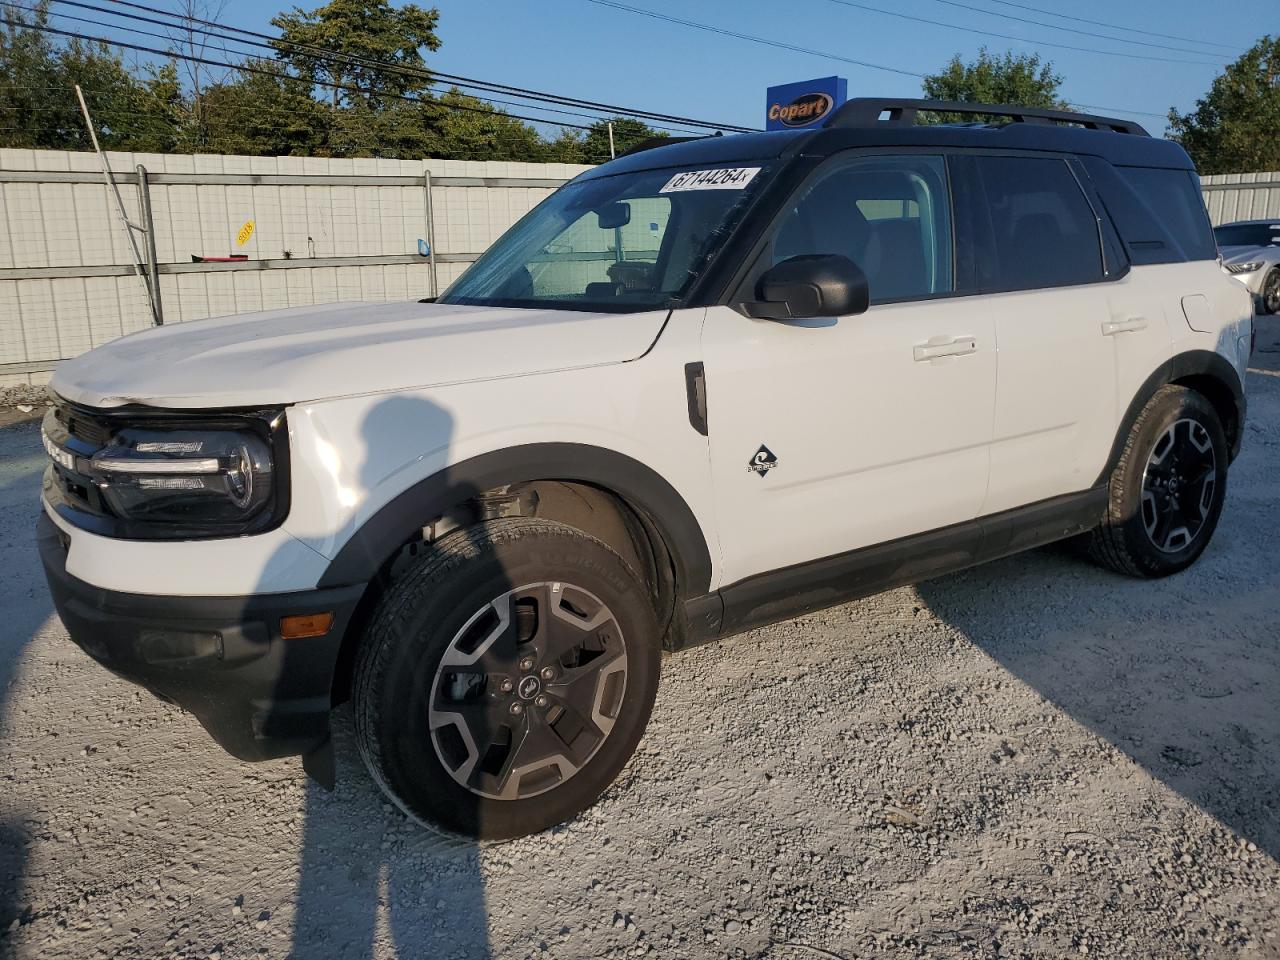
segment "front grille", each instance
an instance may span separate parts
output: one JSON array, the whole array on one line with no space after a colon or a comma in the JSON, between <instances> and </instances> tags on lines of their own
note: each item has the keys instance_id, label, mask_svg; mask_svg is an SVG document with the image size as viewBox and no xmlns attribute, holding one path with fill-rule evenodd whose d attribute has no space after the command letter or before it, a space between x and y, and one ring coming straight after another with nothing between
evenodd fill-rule
<instances>
[{"instance_id":1,"label":"front grille","mask_svg":"<svg viewBox=\"0 0 1280 960\"><path fill-rule=\"evenodd\" d=\"M63 503L77 512L97 517L110 517L110 512L92 479L80 471L88 459L109 443L112 435L109 419L55 397L50 413L46 417L44 429L49 441L74 457L71 468L53 459L50 464L46 494L52 504Z\"/></svg>"},{"instance_id":2,"label":"front grille","mask_svg":"<svg viewBox=\"0 0 1280 960\"><path fill-rule=\"evenodd\" d=\"M54 418L62 423L70 435L99 448L106 445L110 439L111 431L107 425L81 410L57 403L54 407Z\"/></svg>"}]
</instances>

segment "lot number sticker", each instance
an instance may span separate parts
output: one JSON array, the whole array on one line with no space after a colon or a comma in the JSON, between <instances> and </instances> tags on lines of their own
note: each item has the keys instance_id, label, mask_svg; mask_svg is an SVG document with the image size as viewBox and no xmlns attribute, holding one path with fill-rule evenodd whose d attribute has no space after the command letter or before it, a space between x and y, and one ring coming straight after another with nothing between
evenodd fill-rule
<instances>
[{"instance_id":1,"label":"lot number sticker","mask_svg":"<svg viewBox=\"0 0 1280 960\"><path fill-rule=\"evenodd\" d=\"M662 194L685 191L719 189L739 190L745 188L762 168L725 168L682 172L673 176L659 192Z\"/></svg>"}]
</instances>

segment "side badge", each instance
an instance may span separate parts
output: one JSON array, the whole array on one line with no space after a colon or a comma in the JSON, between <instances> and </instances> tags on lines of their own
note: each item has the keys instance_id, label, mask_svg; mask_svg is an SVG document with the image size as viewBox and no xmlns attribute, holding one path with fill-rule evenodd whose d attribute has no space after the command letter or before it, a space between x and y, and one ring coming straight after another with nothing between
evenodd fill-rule
<instances>
[{"instance_id":1,"label":"side badge","mask_svg":"<svg viewBox=\"0 0 1280 960\"><path fill-rule=\"evenodd\" d=\"M766 446L762 444L749 463L747 469L762 477L773 468L779 465L778 459Z\"/></svg>"}]
</instances>

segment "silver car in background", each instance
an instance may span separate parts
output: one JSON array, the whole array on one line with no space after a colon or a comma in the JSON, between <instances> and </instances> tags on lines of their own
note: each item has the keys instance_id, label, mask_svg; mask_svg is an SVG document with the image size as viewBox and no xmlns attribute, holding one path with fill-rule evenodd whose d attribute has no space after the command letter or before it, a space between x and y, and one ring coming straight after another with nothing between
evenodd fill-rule
<instances>
[{"instance_id":1,"label":"silver car in background","mask_svg":"<svg viewBox=\"0 0 1280 960\"><path fill-rule=\"evenodd\" d=\"M1213 228L1225 270L1243 283L1254 295L1258 313L1275 314L1280 313L1280 218L1269 220L1238 221Z\"/></svg>"}]
</instances>

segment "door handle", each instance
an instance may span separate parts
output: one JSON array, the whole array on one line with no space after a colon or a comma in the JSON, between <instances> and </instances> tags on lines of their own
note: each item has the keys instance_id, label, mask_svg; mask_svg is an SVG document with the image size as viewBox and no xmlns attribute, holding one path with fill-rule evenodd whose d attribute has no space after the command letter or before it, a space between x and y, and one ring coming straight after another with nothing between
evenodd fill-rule
<instances>
[{"instance_id":1,"label":"door handle","mask_svg":"<svg viewBox=\"0 0 1280 960\"><path fill-rule=\"evenodd\" d=\"M974 353L977 349L976 338L969 336L946 339L940 338L934 338L923 344L916 344L913 349L914 360L918 362L929 361L945 357L960 356Z\"/></svg>"},{"instance_id":2,"label":"door handle","mask_svg":"<svg viewBox=\"0 0 1280 960\"><path fill-rule=\"evenodd\" d=\"M1102 323L1102 335L1111 336L1119 333L1143 330L1149 325L1146 317L1132 317L1124 320L1109 320Z\"/></svg>"}]
</instances>

